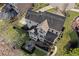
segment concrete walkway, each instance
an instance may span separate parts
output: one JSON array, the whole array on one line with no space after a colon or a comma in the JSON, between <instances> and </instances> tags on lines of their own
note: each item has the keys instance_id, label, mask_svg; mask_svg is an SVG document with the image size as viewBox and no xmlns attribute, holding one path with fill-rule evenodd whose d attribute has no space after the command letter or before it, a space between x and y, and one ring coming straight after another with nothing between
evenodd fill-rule
<instances>
[{"instance_id":1,"label":"concrete walkway","mask_svg":"<svg viewBox=\"0 0 79 59\"><path fill-rule=\"evenodd\" d=\"M54 51L52 48L51 52L48 52L47 56L55 56L57 52L57 46L54 46ZM53 52L52 53L52 54L49 53Z\"/></svg>"},{"instance_id":2,"label":"concrete walkway","mask_svg":"<svg viewBox=\"0 0 79 59\"><path fill-rule=\"evenodd\" d=\"M41 11L42 12L46 11L52 8L54 8L50 5L47 6L42 8L36 11L37 12Z\"/></svg>"},{"instance_id":3,"label":"concrete walkway","mask_svg":"<svg viewBox=\"0 0 79 59\"><path fill-rule=\"evenodd\" d=\"M50 56L54 56L57 52L57 46L54 46L55 50L54 51Z\"/></svg>"}]
</instances>

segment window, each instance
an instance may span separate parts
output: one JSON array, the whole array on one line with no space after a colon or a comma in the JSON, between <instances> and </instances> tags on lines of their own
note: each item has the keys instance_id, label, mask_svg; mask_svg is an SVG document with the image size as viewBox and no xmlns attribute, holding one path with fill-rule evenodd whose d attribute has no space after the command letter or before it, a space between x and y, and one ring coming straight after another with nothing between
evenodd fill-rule
<instances>
[{"instance_id":1,"label":"window","mask_svg":"<svg viewBox=\"0 0 79 59\"><path fill-rule=\"evenodd\" d=\"M55 33L58 34L58 32Z\"/></svg>"},{"instance_id":2,"label":"window","mask_svg":"<svg viewBox=\"0 0 79 59\"><path fill-rule=\"evenodd\" d=\"M28 22L31 23L31 21Z\"/></svg>"},{"instance_id":3,"label":"window","mask_svg":"<svg viewBox=\"0 0 79 59\"><path fill-rule=\"evenodd\" d=\"M53 30L52 31L53 33Z\"/></svg>"},{"instance_id":4,"label":"window","mask_svg":"<svg viewBox=\"0 0 79 59\"><path fill-rule=\"evenodd\" d=\"M41 38L43 38L43 35L40 35Z\"/></svg>"}]
</instances>

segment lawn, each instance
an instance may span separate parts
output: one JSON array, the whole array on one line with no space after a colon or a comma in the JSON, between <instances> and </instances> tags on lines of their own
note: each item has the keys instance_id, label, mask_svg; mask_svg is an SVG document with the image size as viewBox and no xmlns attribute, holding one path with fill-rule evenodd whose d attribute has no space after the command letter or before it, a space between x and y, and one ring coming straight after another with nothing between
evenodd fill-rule
<instances>
[{"instance_id":1,"label":"lawn","mask_svg":"<svg viewBox=\"0 0 79 59\"><path fill-rule=\"evenodd\" d=\"M33 10L35 10L33 11L38 10L46 6L48 6L48 3L34 3Z\"/></svg>"},{"instance_id":2,"label":"lawn","mask_svg":"<svg viewBox=\"0 0 79 59\"><path fill-rule=\"evenodd\" d=\"M77 16L79 16L79 13L71 11L69 11L70 15L70 17L67 17L64 25L65 29L63 36L64 37L60 39L57 43L58 50L56 55L64 55L65 47L70 40L77 40L78 38L76 34L72 29L71 26L73 19Z\"/></svg>"},{"instance_id":3,"label":"lawn","mask_svg":"<svg viewBox=\"0 0 79 59\"><path fill-rule=\"evenodd\" d=\"M46 53L38 49L37 49L33 52L38 56L46 56Z\"/></svg>"}]
</instances>

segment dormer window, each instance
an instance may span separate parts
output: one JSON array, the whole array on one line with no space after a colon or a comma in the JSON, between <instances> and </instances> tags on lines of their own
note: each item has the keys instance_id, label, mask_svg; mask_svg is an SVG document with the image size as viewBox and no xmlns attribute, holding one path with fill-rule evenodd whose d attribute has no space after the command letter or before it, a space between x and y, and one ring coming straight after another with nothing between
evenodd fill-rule
<instances>
[{"instance_id":1,"label":"dormer window","mask_svg":"<svg viewBox=\"0 0 79 59\"><path fill-rule=\"evenodd\" d=\"M54 32L54 30L51 31Z\"/></svg>"},{"instance_id":2,"label":"dormer window","mask_svg":"<svg viewBox=\"0 0 79 59\"><path fill-rule=\"evenodd\" d=\"M44 36L40 35L41 38L44 38L42 37Z\"/></svg>"},{"instance_id":3,"label":"dormer window","mask_svg":"<svg viewBox=\"0 0 79 59\"><path fill-rule=\"evenodd\" d=\"M55 33L58 34L58 32Z\"/></svg>"}]
</instances>

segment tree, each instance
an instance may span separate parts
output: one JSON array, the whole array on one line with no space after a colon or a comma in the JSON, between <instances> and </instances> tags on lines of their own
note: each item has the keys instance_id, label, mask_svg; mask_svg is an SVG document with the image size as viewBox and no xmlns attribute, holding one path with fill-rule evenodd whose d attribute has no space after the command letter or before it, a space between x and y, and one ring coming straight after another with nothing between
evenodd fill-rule
<instances>
[{"instance_id":1,"label":"tree","mask_svg":"<svg viewBox=\"0 0 79 59\"><path fill-rule=\"evenodd\" d=\"M68 52L70 53L66 53L63 55L70 56L79 56L79 48L76 48L71 51Z\"/></svg>"}]
</instances>

